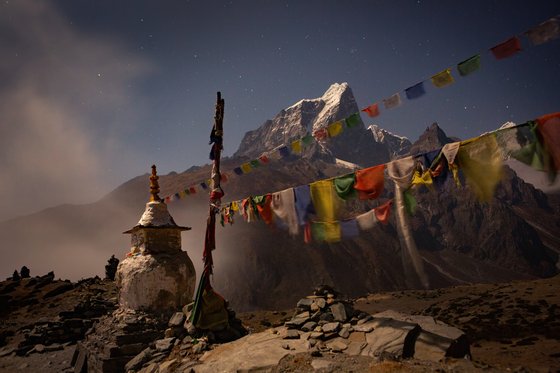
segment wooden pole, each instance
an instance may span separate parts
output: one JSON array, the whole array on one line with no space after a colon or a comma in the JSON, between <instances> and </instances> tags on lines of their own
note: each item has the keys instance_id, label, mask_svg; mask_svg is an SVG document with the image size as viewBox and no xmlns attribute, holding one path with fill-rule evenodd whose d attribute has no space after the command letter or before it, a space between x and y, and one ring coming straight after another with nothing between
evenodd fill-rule
<instances>
[{"instance_id":1,"label":"wooden pole","mask_svg":"<svg viewBox=\"0 0 560 373\"><path fill-rule=\"evenodd\" d=\"M217 91L217 100L215 112L214 123L210 136L210 143L212 145L210 157L213 161L213 165L211 173L210 202L209 200L209 214L207 222L207 227L205 239L205 244L203 256L204 266L204 271L207 276L212 274L213 261L212 252L215 248L215 229L216 215L219 211L221 200L224 194L220 184L221 179L220 168L220 163L221 153L223 146L223 129L224 101L221 97L221 93Z\"/></svg>"},{"instance_id":2,"label":"wooden pole","mask_svg":"<svg viewBox=\"0 0 560 373\"><path fill-rule=\"evenodd\" d=\"M220 184L221 179L220 168L220 163L221 153L223 146L223 129L224 101L221 97L221 93L217 91L217 99L215 112L214 123L210 136L210 143L212 146L210 154L210 158L213 162L211 174L211 180L209 202L209 212L204 243L203 258L204 267L197 290L194 301L194 306L189 320L196 326L202 311L202 296L204 292L212 289L210 282L210 276L213 272L213 261L212 252L215 248L215 235L216 215L219 211L221 200L224 194Z\"/></svg>"}]
</instances>

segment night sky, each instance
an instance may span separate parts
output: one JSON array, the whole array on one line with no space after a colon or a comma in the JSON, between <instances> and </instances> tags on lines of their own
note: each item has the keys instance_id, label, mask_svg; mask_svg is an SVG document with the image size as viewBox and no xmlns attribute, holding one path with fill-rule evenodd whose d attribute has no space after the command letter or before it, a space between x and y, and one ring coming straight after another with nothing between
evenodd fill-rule
<instances>
[{"instance_id":1,"label":"night sky","mask_svg":"<svg viewBox=\"0 0 560 373\"><path fill-rule=\"evenodd\" d=\"M468 138L496 128L506 121L521 123L541 115L560 110L560 39L535 47L523 36L523 52L497 62L487 49L560 13L560 1L301 1L139 1L89 0L57 1L3 0L0 6L0 168L0 220L63 203L91 203L132 177L146 173L153 162L163 174L208 162L208 135L213 119L216 91L221 91L225 100L225 156L235 152L244 133L257 127L300 99L319 97L334 82L349 82L360 108L379 101L477 53L482 53L482 67L476 74L462 78L454 71L455 84L438 90L427 84L427 95L411 102L404 99L401 107L383 112L373 120L362 116L366 124L375 124L414 141L432 122L438 122L448 135Z\"/></svg>"}]
</instances>

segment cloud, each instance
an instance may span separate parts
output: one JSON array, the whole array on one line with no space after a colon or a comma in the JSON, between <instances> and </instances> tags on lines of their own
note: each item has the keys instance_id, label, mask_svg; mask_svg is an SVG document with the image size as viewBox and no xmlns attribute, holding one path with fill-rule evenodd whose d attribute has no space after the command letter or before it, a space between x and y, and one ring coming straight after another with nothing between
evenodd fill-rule
<instances>
[{"instance_id":1,"label":"cloud","mask_svg":"<svg viewBox=\"0 0 560 373\"><path fill-rule=\"evenodd\" d=\"M132 131L131 124L136 120L134 110L125 110L135 99L131 87L135 82L151 72L153 68L148 61L126 50L119 41L100 38L79 31L49 2L24 1L6 2L0 5L0 107L0 192L3 197L0 206L0 221L8 218L66 202L82 202L97 198L107 191L106 173L116 159L131 159L133 150L122 143L121 138Z\"/></svg>"}]
</instances>

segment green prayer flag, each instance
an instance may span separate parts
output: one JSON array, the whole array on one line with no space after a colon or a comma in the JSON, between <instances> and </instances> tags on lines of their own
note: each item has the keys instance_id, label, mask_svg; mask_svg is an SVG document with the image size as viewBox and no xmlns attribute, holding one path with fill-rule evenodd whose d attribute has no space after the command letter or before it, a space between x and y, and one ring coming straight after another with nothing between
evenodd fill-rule
<instances>
[{"instance_id":1,"label":"green prayer flag","mask_svg":"<svg viewBox=\"0 0 560 373\"><path fill-rule=\"evenodd\" d=\"M252 160L249 162L251 167L254 168L256 168L260 166L260 164L258 160Z\"/></svg>"},{"instance_id":2,"label":"green prayer flag","mask_svg":"<svg viewBox=\"0 0 560 373\"><path fill-rule=\"evenodd\" d=\"M353 174L342 176L334 179L334 187L337 194L341 199L345 200L356 197L357 194L354 188L355 178L354 172Z\"/></svg>"},{"instance_id":3,"label":"green prayer flag","mask_svg":"<svg viewBox=\"0 0 560 373\"><path fill-rule=\"evenodd\" d=\"M301 137L301 142L305 145L309 145L313 140L313 136L310 134L305 134L307 135L302 138Z\"/></svg>"},{"instance_id":4,"label":"green prayer flag","mask_svg":"<svg viewBox=\"0 0 560 373\"><path fill-rule=\"evenodd\" d=\"M409 215L414 215L416 211L417 203L416 199L415 198L410 191L411 190L407 190L403 193L405 209Z\"/></svg>"},{"instance_id":5,"label":"green prayer flag","mask_svg":"<svg viewBox=\"0 0 560 373\"><path fill-rule=\"evenodd\" d=\"M359 125L361 121L360 114L358 113L354 113L356 114L353 114L349 117L345 119L346 124L348 128L351 128Z\"/></svg>"},{"instance_id":6,"label":"green prayer flag","mask_svg":"<svg viewBox=\"0 0 560 373\"><path fill-rule=\"evenodd\" d=\"M471 57L464 61L460 62L457 66L458 71L461 76L466 76L472 73L480 68L480 54L479 56L478 54Z\"/></svg>"}]
</instances>

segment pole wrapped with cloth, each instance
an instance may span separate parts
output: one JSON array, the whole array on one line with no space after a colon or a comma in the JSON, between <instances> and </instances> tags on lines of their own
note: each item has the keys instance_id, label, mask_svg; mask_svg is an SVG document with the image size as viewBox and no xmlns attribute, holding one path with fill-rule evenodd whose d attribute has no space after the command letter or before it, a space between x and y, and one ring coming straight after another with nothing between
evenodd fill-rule
<instances>
[{"instance_id":1,"label":"pole wrapped with cloth","mask_svg":"<svg viewBox=\"0 0 560 373\"><path fill-rule=\"evenodd\" d=\"M204 267L196 294L190 320L196 328L204 330L221 330L228 327L228 314L225 303L225 299L213 290L210 281L210 277L213 272L213 260L212 251L216 248L215 237L216 214L220 213L221 199L224 195L224 191L221 187L220 161L223 144L223 127L224 101L221 97L221 93L217 92L217 99L214 125L210 135L210 143L212 146L210 154L210 158L213 162L210 183L209 213L206 230L203 254Z\"/></svg>"}]
</instances>

